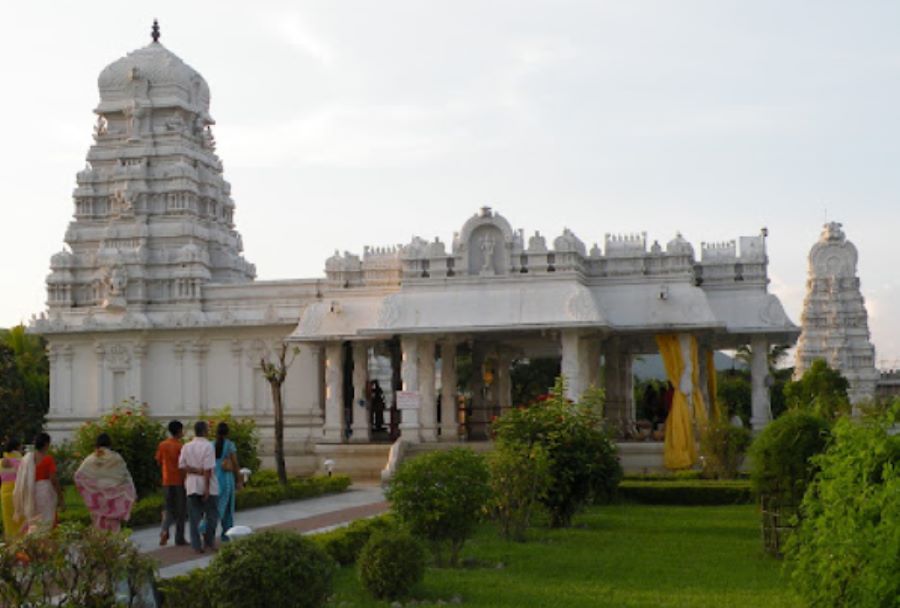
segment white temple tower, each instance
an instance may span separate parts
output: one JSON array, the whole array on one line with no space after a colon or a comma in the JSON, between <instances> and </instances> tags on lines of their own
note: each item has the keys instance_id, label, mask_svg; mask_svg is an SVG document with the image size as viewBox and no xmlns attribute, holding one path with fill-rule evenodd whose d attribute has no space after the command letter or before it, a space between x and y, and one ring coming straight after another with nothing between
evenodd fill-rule
<instances>
[{"instance_id":1,"label":"white temple tower","mask_svg":"<svg viewBox=\"0 0 900 608\"><path fill-rule=\"evenodd\" d=\"M845 236L840 223L832 222L824 225L820 239L812 248L809 255L809 275L802 319L802 330L797 349L795 377L800 377L815 359L824 359L829 366L840 371L850 384L849 395L852 403L873 398L879 375L875 367L875 350L870 341L866 310L857 275L858 250Z\"/></svg>"},{"instance_id":2,"label":"white temple tower","mask_svg":"<svg viewBox=\"0 0 900 608\"><path fill-rule=\"evenodd\" d=\"M241 257L242 244L233 222L234 204L230 197L230 186L222 177L222 163L216 155L209 111L210 91L203 77L160 43L158 26L154 25L153 42L108 65L98 77L100 102L95 111L94 145L89 149L86 168L77 174L77 187L74 192L75 213L64 238L69 248L53 256L47 284L49 312L88 307L112 314L128 312L134 319L154 310L199 309L202 284L248 282L255 277L255 268Z\"/></svg>"}]
</instances>

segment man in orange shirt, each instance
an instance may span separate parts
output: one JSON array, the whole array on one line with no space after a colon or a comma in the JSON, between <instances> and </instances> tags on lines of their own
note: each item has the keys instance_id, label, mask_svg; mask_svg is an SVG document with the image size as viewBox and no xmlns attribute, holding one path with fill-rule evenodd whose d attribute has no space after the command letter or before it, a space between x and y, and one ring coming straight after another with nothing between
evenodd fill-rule
<instances>
[{"instance_id":1,"label":"man in orange shirt","mask_svg":"<svg viewBox=\"0 0 900 608\"><path fill-rule=\"evenodd\" d=\"M186 499L184 484L184 471L179 468L178 464L182 448L183 424L177 420L172 420L167 427L171 437L161 442L158 447L155 457L161 468L162 476L162 483L165 503L162 527L160 534L160 546L166 545L169 538L169 529L174 521L176 528L175 545L186 545L185 533Z\"/></svg>"}]
</instances>

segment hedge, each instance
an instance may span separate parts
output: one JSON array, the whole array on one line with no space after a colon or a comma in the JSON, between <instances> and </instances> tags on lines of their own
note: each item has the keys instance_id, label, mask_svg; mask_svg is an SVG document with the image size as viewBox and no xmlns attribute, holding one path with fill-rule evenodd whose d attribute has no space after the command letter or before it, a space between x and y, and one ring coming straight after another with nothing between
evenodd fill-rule
<instances>
[{"instance_id":1,"label":"hedge","mask_svg":"<svg viewBox=\"0 0 900 608\"><path fill-rule=\"evenodd\" d=\"M721 481L701 480L653 481L625 480L620 483L618 489L620 499L644 504L667 505L717 505L750 504L754 502L749 480L725 480Z\"/></svg>"},{"instance_id":2,"label":"hedge","mask_svg":"<svg viewBox=\"0 0 900 608\"><path fill-rule=\"evenodd\" d=\"M282 486L276 482L269 485L250 485L236 494L236 511L272 505L285 501L297 500L346 491L352 483L349 477L339 475L330 477L318 476L290 480L288 486ZM125 523L130 528L160 523L164 502L163 497L157 493L138 500L132 510L131 518ZM79 504L59 513L60 522L73 522L90 524L90 516L86 508Z\"/></svg>"}]
</instances>

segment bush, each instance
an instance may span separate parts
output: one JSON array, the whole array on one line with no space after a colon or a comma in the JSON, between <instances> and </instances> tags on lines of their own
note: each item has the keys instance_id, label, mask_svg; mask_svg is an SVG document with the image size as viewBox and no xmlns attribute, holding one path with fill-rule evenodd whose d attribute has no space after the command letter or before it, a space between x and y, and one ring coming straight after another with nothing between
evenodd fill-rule
<instances>
[{"instance_id":1,"label":"bush","mask_svg":"<svg viewBox=\"0 0 900 608\"><path fill-rule=\"evenodd\" d=\"M499 526L502 537L508 540L522 541L530 524L531 517L535 509L545 497L551 483L549 458L543 446L536 444L531 447L513 444L511 445L500 442L488 457L488 464L492 496L488 503L488 511Z\"/></svg>"},{"instance_id":2,"label":"bush","mask_svg":"<svg viewBox=\"0 0 900 608\"><path fill-rule=\"evenodd\" d=\"M786 552L794 586L810 606L896 606L900 595L900 460L900 435L890 436L889 429L900 420L900 401L888 414L878 419L859 422L842 419L835 424L833 440L825 453L813 458L820 471L806 492L801 507L802 518L800 524L788 542Z\"/></svg>"},{"instance_id":3,"label":"bush","mask_svg":"<svg viewBox=\"0 0 900 608\"><path fill-rule=\"evenodd\" d=\"M139 497L143 497L156 491L160 484L160 471L155 459L157 445L166 437L165 427L149 418L147 404L139 404L132 400L127 400L120 406L101 418L99 422L88 422L81 426L76 433L75 442L76 453L83 457L95 449L96 437L103 432L109 433L112 441L112 449L118 452L124 459L131 474Z\"/></svg>"},{"instance_id":4,"label":"bush","mask_svg":"<svg viewBox=\"0 0 900 608\"><path fill-rule=\"evenodd\" d=\"M378 532L371 537L362 549L359 558L359 573L362 584L376 599L394 600L406 596L411 588L422 580L425 568L425 553L421 545L407 533L394 532Z\"/></svg>"},{"instance_id":5,"label":"bush","mask_svg":"<svg viewBox=\"0 0 900 608\"><path fill-rule=\"evenodd\" d=\"M335 564L325 551L312 541L294 532L280 531L263 531L223 545L209 566L209 589L214 606L225 608L314 608L324 606L331 591Z\"/></svg>"},{"instance_id":6,"label":"bush","mask_svg":"<svg viewBox=\"0 0 900 608\"><path fill-rule=\"evenodd\" d=\"M711 421L701 435L701 451L703 455L703 472L706 477L721 479L732 479L736 478L745 453L751 442L751 434L748 429L733 426L724 418Z\"/></svg>"},{"instance_id":7,"label":"bush","mask_svg":"<svg viewBox=\"0 0 900 608\"><path fill-rule=\"evenodd\" d=\"M577 510L590 501L603 502L611 499L623 473L617 458L616 447L605 432L600 404L603 393L588 395L585 404L573 404L566 399L564 382L560 377L547 400L534 403L529 406L511 410L495 421L493 430L500 443L530 447L540 445L546 450L550 463L551 486L541 501L550 513L551 527L568 526Z\"/></svg>"},{"instance_id":8,"label":"bush","mask_svg":"<svg viewBox=\"0 0 900 608\"><path fill-rule=\"evenodd\" d=\"M58 443L51 443L51 448L50 452L54 459L57 465L57 477L61 485L74 485L73 477L75 472L80 465L84 455L78 452L73 441L64 440Z\"/></svg>"},{"instance_id":9,"label":"bush","mask_svg":"<svg viewBox=\"0 0 900 608\"><path fill-rule=\"evenodd\" d=\"M342 566L350 565L356 562L362 549L374 533L395 530L397 525L393 518L387 515L355 521L344 527L309 537L325 550L336 562Z\"/></svg>"},{"instance_id":10,"label":"bush","mask_svg":"<svg viewBox=\"0 0 900 608\"><path fill-rule=\"evenodd\" d=\"M442 564L442 544L450 543L450 564L454 566L458 563L459 553L465 541L473 532L479 521L484 506L490 495L487 470L483 458L470 449L456 448L450 450L427 453L401 464L386 493L387 498L393 503L393 509L414 535L430 542L438 562Z\"/></svg>"},{"instance_id":11,"label":"bush","mask_svg":"<svg viewBox=\"0 0 900 608\"><path fill-rule=\"evenodd\" d=\"M141 555L136 546L129 542L125 534L113 534L88 527L66 525L53 529L44 529L27 535L8 544L0 544L0 605L10 608L45 606L61 606L67 608L97 608L115 605L118 581L128 580L128 592L124 599L131 600L145 586L153 582L155 563L151 558Z\"/></svg>"},{"instance_id":12,"label":"bush","mask_svg":"<svg viewBox=\"0 0 900 608\"><path fill-rule=\"evenodd\" d=\"M796 409L809 412L815 415L831 420L841 415L850 414L851 408L847 392L849 385L848 381L837 371L830 368L823 359L816 359L799 380L786 383L784 387L784 393L786 404L789 409Z\"/></svg>"},{"instance_id":13,"label":"bush","mask_svg":"<svg viewBox=\"0 0 900 608\"><path fill-rule=\"evenodd\" d=\"M620 497L624 500L643 504L696 506L746 504L753 503L753 495L749 481L741 480L714 481L704 480L670 480L666 481L656 480L626 480L620 483L618 490Z\"/></svg>"},{"instance_id":14,"label":"bush","mask_svg":"<svg viewBox=\"0 0 900 608\"><path fill-rule=\"evenodd\" d=\"M251 418L235 418L232 413L230 405L208 413L208 422L210 426L210 437L215 439L216 427L219 422L226 422L230 428L228 438L236 444L238 462L241 468L247 467L254 473L258 471L261 463L258 453L259 449L259 434L255 421Z\"/></svg>"},{"instance_id":15,"label":"bush","mask_svg":"<svg viewBox=\"0 0 900 608\"><path fill-rule=\"evenodd\" d=\"M184 575L158 581L158 588L162 596L162 607L167 608L182 608L186 606L193 608L215 608L209 587L209 579L208 570L204 568L197 568Z\"/></svg>"},{"instance_id":16,"label":"bush","mask_svg":"<svg viewBox=\"0 0 900 608\"><path fill-rule=\"evenodd\" d=\"M285 486L280 484L275 476L268 485L250 485L237 493L235 497L237 510L253 508L275 504L285 500L296 500L345 491L351 484L350 477L339 475L330 477L318 476L301 479L293 479ZM255 476L265 481L268 477L259 475ZM257 484L263 483L258 480Z\"/></svg>"},{"instance_id":17,"label":"bush","mask_svg":"<svg viewBox=\"0 0 900 608\"><path fill-rule=\"evenodd\" d=\"M766 549L773 554L779 554L784 540L782 536L789 531L801 500L816 471L816 466L810 459L824 450L829 436L827 421L820 417L798 410L791 410L769 424L756 438L750 447L751 467L751 481L754 493L759 498L763 515L763 538Z\"/></svg>"}]
</instances>

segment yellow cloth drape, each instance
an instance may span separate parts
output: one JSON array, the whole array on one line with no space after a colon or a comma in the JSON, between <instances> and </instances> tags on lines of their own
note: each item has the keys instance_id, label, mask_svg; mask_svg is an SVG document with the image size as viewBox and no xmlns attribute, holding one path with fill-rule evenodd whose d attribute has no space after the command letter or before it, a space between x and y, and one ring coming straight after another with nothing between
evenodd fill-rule
<instances>
[{"instance_id":1,"label":"yellow cloth drape","mask_svg":"<svg viewBox=\"0 0 900 608\"><path fill-rule=\"evenodd\" d=\"M664 448L664 465L670 469L682 469L692 467L697 457L691 418L686 396L681 392L681 379L685 366L678 335L666 334L655 337L666 370L667 376L674 388L672 403L666 422Z\"/></svg>"},{"instance_id":2,"label":"yellow cloth drape","mask_svg":"<svg viewBox=\"0 0 900 608\"><path fill-rule=\"evenodd\" d=\"M706 352L707 385L707 389L710 401L710 411L714 421L721 421L721 413L719 403L717 399L717 378L714 359L714 351L710 350Z\"/></svg>"},{"instance_id":3,"label":"yellow cloth drape","mask_svg":"<svg viewBox=\"0 0 900 608\"><path fill-rule=\"evenodd\" d=\"M692 364L691 368L692 376L692 395L693 413L698 429L701 433L705 430L708 420L708 415L700 384L699 351L697 341L694 336L690 336L690 348Z\"/></svg>"}]
</instances>

